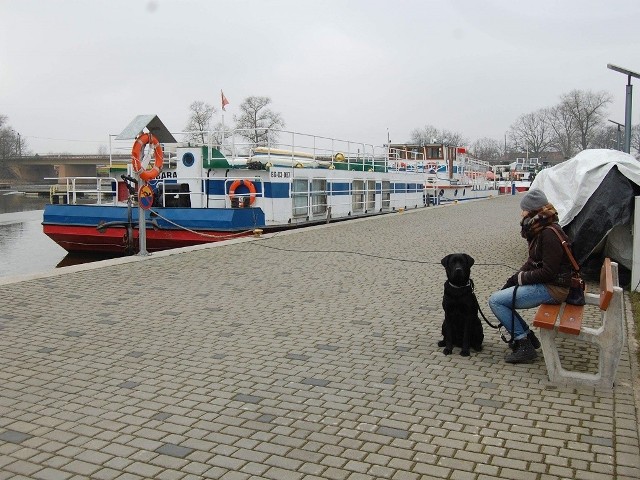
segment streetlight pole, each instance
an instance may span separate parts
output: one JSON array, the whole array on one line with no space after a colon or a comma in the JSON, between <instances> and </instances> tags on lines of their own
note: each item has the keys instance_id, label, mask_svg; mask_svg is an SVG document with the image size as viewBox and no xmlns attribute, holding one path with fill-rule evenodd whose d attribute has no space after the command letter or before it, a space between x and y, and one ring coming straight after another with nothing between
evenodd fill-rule
<instances>
[{"instance_id":1,"label":"streetlight pole","mask_svg":"<svg viewBox=\"0 0 640 480\"><path fill-rule=\"evenodd\" d=\"M623 126L625 125L620 123L609 119L608 121L609 121L617 125L617 150L620 151L621 149L621 127L625 127Z\"/></svg>"},{"instance_id":2,"label":"streetlight pole","mask_svg":"<svg viewBox=\"0 0 640 480\"><path fill-rule=\"evenodd\" d=\"M640 74L634 72L611 64L607 64L607 68L627 75L628 81L626 88L625 117L625 143L624 152L630 153L631 137L631 128L632 92L631 77L640 78Z\"/></svg>"}]
</instances>

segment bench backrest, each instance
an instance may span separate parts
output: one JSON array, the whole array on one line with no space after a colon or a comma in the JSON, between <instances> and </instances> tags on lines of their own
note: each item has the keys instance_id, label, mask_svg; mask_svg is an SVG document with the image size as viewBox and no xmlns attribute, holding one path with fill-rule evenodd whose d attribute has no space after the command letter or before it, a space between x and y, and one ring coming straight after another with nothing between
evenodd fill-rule
<instances>
[{"instance_id":1,"label":"bench backrest","mask_svg":"<svg viewBox=\"0 0 640 480\"><path fill-rule=\"evenodd\" d=\"M610 258L605 258L600 273L600 285L599 306L601 310L606 311L613 296L613 280L612 267Z\"/></svg>"}]
</instances>

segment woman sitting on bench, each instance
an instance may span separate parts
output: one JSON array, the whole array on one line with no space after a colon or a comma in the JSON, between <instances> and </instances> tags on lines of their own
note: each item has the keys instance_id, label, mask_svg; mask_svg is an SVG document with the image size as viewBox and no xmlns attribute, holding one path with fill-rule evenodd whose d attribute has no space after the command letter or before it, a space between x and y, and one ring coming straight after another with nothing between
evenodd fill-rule
<instances>
[{"instance_id":1,"label":"woman sitting on bench","mask_svg":"<svg viewBox=\"0 0 640 480\"><path fill-rule=\"evenodd\" d=\"M572 269L571 264L557 235L551 229L556 229L564 239L568 240L558 223L558 213L541 190L535 189L527 191L520 204L522 210L521 235L528 241L529 257L517 273L510 277L500 291L493 293L489 299L489 307L500 322L512 335L509 344L512 350L504 359L509 363L529 363L537 358L536 349L540 348L540 342L516 310L523 308L527 309L537 307L544 303L562 303L566 299L569 289Z\"/></svg>"}]
</instances>

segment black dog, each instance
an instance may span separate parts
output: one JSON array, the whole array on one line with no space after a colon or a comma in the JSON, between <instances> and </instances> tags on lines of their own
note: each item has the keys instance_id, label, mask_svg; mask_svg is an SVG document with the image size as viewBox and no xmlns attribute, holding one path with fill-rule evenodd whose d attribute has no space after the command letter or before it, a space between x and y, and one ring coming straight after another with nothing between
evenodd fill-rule
<instances>
[{"instance_id":1,"label":"black dog","mask_svg":"<svg viewBox=\"0 0 640 480\"><path fill-rule=\"evenodd\" d=\"M461 356L470 356L470 347L477 351L482 350L482 344L484 337L481 320L478 316L479 306L473 290L473 285L470 279L470 271L475 259L467 254L461 253L447 255L440 261L445 268L448 280L444 283L443 307L445 316L442 328L443 341L438 342L438 346L445 347L442 352L446 355L451 354L454 346L461 347Z\"/></svg>"}]
</instances>

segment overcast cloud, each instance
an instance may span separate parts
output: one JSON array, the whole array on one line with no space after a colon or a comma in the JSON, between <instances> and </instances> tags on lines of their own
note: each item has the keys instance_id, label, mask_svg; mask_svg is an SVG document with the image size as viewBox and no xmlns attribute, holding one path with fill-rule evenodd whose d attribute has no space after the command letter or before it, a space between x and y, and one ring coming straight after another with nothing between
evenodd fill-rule
<instances>
[{"instance_id":1,"label":"overcast cloud","mask_svg":"<svg viewBox=\"0 0 640 480\"><path fill-rule=\"evenodd\" d=\"M614 100L608 117L623 124L626 77L605 67L609 62L640 73L640 0L439 0L90 0L0 0L0 111L36 153L96 153L112 134L117 134L138 114L156 113L173 133L184 130L191 102L200 99L220 109L220 89L230 101L224 120L229 124L243 99L251 95L270 96L273 110L282 114L289 130L382 145L390 132L391 141L407 141L412 130L428 124L462 133L472 141L482 137L501 139L519 115L558 103L560 95L574 89L611 92ZM640 123L640 80L635 80L633 123Z\"/></svg>"}]
</instances>

